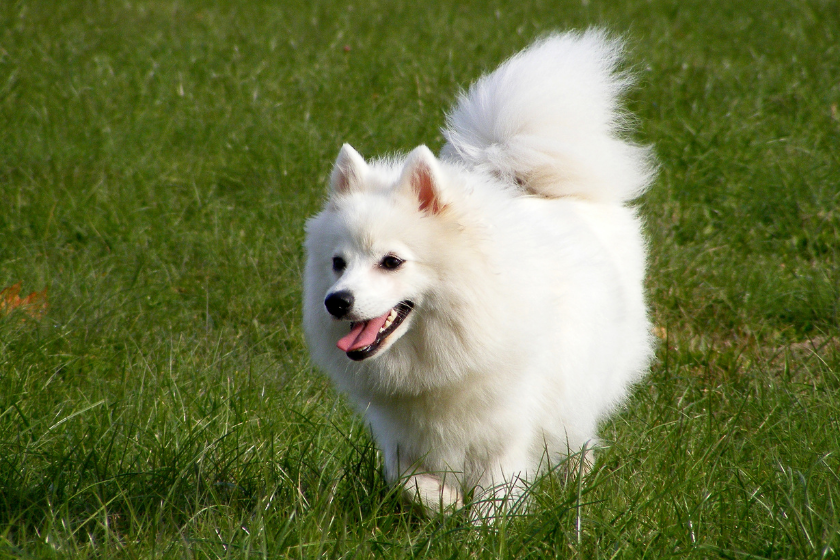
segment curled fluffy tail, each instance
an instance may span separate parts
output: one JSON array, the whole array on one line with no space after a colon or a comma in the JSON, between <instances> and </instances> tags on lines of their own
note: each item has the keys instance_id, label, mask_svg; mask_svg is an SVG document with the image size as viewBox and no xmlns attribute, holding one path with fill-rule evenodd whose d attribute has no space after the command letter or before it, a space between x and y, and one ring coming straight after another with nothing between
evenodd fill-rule
<instances>
[{"instance_id":1,"label":"curled fluffy tail","mask_svg":"<svg viewBox=\"0 0 840 560\"><path fill-rule=\"evenodd\" d=\"M494 72L481 78L463 95L447 117L447 127L442 131L448 142L442 150L442 157L516 182L532 193L547 197L573 196L604 202L625 202L639 196L653 180L655 169L651 150L620 138L627 125L627 116L619 107L620 97L632 83L630 75L616 71L623 51L622 43L598 30L550 35L505 62Z\"/></svg>"}]
</instances>

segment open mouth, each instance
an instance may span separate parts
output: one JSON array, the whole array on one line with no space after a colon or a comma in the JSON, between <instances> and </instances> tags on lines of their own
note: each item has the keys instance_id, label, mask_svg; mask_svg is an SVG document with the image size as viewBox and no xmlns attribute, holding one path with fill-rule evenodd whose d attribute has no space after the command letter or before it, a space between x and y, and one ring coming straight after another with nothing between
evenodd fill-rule
<instances>
[{"instance_id":1,"label":"open mouth","mask_svg":"<svg viewBox=\"0 0 840 560\"><path fill-rule=\"evenodd\" d=\"M407 300L398 304L387 313L381 316L365 321L354 322L350 324L351 329L349 334L339 340L337 344L338 348L345 352L351 360L360 361L372 356L377 352L384 341L394 332L410 313L414 306L413 302Z\"/></svg>"}]
</instances>

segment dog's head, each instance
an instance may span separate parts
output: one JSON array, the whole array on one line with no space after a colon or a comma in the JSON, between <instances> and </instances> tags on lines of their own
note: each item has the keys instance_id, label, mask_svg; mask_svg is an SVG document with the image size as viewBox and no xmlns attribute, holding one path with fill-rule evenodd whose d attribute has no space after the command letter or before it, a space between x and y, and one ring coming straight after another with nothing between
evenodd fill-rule
<instances>
[{"instance_id":1,"label":"dog's head","mask_svg":"<svg viewBox=\"0 0 840 560\"><path fill-rule=\"evenodd\" d=\"M353 360L362 361L386 350L408 331L436 274L429 261L436 242L436 219L445 209L441 186L443 172L436 158L425 146L418 147L401 163L385 161L368 164L350 145L343 145L331 174L331 195L323 211L308 222L306 247L308 255L305 278L305 319L309 336L332 337L332 343Z\"/></svg>"}]
</instances>

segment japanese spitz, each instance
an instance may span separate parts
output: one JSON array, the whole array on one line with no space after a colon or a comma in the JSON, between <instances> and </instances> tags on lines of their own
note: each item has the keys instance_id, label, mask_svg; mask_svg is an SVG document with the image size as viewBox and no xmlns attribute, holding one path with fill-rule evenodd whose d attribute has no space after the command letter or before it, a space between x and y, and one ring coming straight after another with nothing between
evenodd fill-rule
<instances>
[{"instance_id":1,"label":"japanese spitz","mask_svg":"<svg viewBox=\"0 0 840 560\"><path fill-rule=\"evenodd\" d=\"M622 402L631 386L645 374L653 349L643 290L646 251L639 218L629 203L650 184L655 173L650 149L633 144L622 136L628 120L618 103L632 79L618 70L623 45L599 30L545 37L476 82L458 101L443 132L447 141L438 158L424 145L406 155L367 161L349 145L342 146L331 175L331 192L322 211L307 222L303 321L313 361L347 394L368 423L383 454L386 479L402 485L406 496L432 511L460 505L471 495L483 514L498 512L499 504L516 497L546 467L594 443L599 423Z\"/></svg>"}]
</instances>

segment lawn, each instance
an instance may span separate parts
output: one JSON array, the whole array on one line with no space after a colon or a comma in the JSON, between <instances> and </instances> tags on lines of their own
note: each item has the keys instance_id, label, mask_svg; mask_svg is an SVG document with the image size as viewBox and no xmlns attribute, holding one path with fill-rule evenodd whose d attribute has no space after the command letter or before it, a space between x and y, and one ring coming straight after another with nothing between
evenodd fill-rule
<instances>
[{"instance_id":1,"label":"lawn","mask_svg":"<svg viewBox=\"0 0 840 560\"><path fill-rule=\"evenodd\" d=\"M0 556L31 558L415 558L837 558L840 552L840 5L835 0L684 0L545 2L309 2L152 0L88 1L9 0L0 3L0 289L21 283L20 297L46 289L49 305L0 310ZM461 88L546 31L603 25L628 39L628 63L639 79L627 103L638 118L635 139L655 146L661 171L653 188L638 202L650 238L649 295L660 343L653 371L601 433L605 445L590 475L557 471L534 486L531 507L491 527L473 526L460 515L426 520L402 506L381 477L379 454L361 422L309 361L300 324L303 221L320 207L332 161L344 141L368 156L408 150L423 142L438 150L444 112Z\"/></svg>"}]
</instances>

